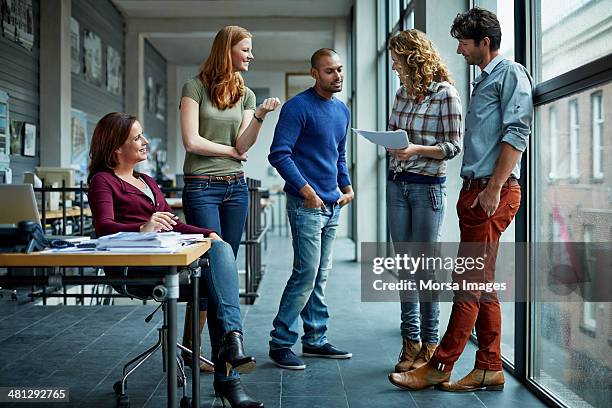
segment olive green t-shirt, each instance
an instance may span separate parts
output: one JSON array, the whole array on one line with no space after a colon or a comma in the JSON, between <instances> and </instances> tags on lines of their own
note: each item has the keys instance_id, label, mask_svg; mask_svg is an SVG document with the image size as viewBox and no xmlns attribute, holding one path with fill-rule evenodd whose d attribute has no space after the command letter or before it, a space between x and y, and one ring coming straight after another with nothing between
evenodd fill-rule
<instances>
[{"instance_id":1,"label":"olive green t-shirt","mask_svg":"<svg viewBox=\"0 0 612 408\"><path fill-rule=\"evenodd\" d=\"M246 86L244 94L233 107L221 111L210 102L209 94L200 78L196 76L184 84L182 91L182 97L188 97L199 103L199 136L216 143L231 146L235 146L238 133L242 120L244 110L254 110L256 101L254 92ZM218 157L204 156L187 151L183 169L185 175L228 175L242 172L242 162L229 157Z\"/></svg>"}]
</instances>

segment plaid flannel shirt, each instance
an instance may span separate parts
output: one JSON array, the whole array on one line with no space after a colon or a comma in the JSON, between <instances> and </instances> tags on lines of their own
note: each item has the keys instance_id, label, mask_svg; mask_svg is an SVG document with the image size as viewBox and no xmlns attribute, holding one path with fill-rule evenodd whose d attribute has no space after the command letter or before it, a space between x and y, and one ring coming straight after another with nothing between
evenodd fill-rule
<instances>
[{"instance_id":1,"label":"plaid flannel shirt","mask_svg":"<svg viewBox=\"0 0 612 408\"><path fill-rule=\"evenodd\" d=\"M457 91L454 86L446 82L432 82L429 87L429 93L422 101L417 102L415 98L408 95L406 88L402 85L397 92L388 124L388 130L402 129L406 131L411 143L429 146L438 146L445 154L444 159L436 159L418 155L412 157L408 160L399 160L395 156L391 156L390 170L394 172L408 172L437 177L445 176L446 170L446 160L451 159L461 152L462 125L462 111L461 102Z\"/></svg>"}]
</instances>

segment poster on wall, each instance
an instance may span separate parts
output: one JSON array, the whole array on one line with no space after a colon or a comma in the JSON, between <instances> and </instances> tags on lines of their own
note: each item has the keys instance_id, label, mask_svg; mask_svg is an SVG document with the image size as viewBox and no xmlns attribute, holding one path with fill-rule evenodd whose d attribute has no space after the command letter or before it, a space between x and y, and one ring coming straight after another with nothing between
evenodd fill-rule
<instances>
[{"instance_id":1,"label":"poster on wall","mask_svg":"<svg viewBox=\"0 0 612 408\"><path fill-rule=\"evenodd\" d=\"M1 11L2 15L1 24L2 35L10 40L14 41L30 51L32 50L34 41L34 28L32 0L1 0Z\"/></svg>"},{"instance_id":2,"label":"poster on wall","mask_svg":"<svg viewBox=\"0 0 612 408\"><path fill-rule=\"evenodd\" d=\"M84 170L87 163L87 157L89 146L87 134L87 114L81 110L71 109L71 164L80 170Z\"/></svg>"},{"instance_id":3,"label":"poster on wall","mask_svg":"<svg viewBox=\"0 0 612 408\"><path fill-rule=\"evenodd\" d=\"M156 96L156 118L163 121L165 118L166 103L165 88L161 85L157 85Z\"/></svg>"},{"instance_id":4,"label":"poster on wall","mask_svg":"<svg viewBox=\"0 0 612 408\"><path fill-rule=\"evenodd\" d=\"M34 157L36 154L36 126L27 122L24 127L23 155L25 156Z\"/></svg>"},{"instance_id":5,"label":"poster on wall","mask_svg":"<svg viewBox=\"0 0 612 408\"><path fill-rule=\"evenodd\" d=\"M121 55L113 47L109 46L107 48L107 90L112 93L116 95L121 95L122 91L122 72Z\"/></svg>"},{"instance_id":6,"label":"poster on wall","mask_svg":"<svg viewBox=\"0 0 612 408\"><path fill-rule=\"evenodd\" d=\"M84 59L85 65L84 69L85 73L85 78L89 81L98 86L102 85L102 46L100 37L91 31L85 30L84 35Z\"/></svg>"},{"instance_id":7,"label":"poster on wall","mask_svg":"<svg viewBox=\"0 0 612 408\"><path fill-rule=\"evenodd\" d=\"M77 20L71 17L70 21L71 39L71 72L77 74L81 73L81 58L80 39L79 24Z\"/></svg>"},{"instance_id":8,"label":"poster on wall","mask_svg":"<svg viewBox=\"0 0 612 408\"><path fill-rule=\"evenodd\" d=\"M10 133L11 137L10 150L10 154L15 155L22 155L22 147L23 135L25 126L25 122L14 120L10 120Z\"/></svg>"}]
</instances>

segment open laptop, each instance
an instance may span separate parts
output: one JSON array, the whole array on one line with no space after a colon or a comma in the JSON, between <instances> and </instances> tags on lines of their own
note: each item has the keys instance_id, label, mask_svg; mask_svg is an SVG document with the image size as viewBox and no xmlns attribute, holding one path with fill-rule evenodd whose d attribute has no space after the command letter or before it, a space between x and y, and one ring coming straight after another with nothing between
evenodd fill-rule
<instances>
[{"instance_id":1,"label":"open laptop","mask_svg":"<svg viewBox=\"0 0 612 408\"><path fill-rule=\"evenodd\" d=\"M34 221L40 225L40 219L37 205L32 185L30 184L2 184L0 187L0 224L16 225L21 221Z\"/></svg>"}]
</instances>

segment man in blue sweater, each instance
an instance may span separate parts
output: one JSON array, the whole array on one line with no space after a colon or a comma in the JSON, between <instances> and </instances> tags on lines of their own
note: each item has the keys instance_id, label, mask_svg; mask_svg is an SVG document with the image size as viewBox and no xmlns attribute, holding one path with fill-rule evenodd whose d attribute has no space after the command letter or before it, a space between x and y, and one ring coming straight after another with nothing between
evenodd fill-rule
<instances>
[{"instance_id":1,"label":"man in blue sweater","mask_svg":"<svg viewBox=\"0 0 612 408\"><path fill-rule=\"evenodd\" d=\"M286 182L284 189L287 196L287 212L291 228L294 253L293 269L282 296L277 314L273 322L269 355L273 362L282 368L299 370L305 368L304 362L295 355L291 348L298 340L298 317L302 318L304 326L302 349L304 356L331 358L350 358L353 354L338 349L327 342L326 333L329 314L324 299L324 292L327 278L332 266L332 251L341 207L351 202L354 196L346 164L346 136L350 120L350 113L346 105L332 95L342 90L343 68L340 58L334 50L324 48L315 52L311 58L311 74L316 81L314 86L287 101L281 110L270 152L269 161L278 171Z\"/></svg>"}]
</instances>

